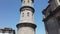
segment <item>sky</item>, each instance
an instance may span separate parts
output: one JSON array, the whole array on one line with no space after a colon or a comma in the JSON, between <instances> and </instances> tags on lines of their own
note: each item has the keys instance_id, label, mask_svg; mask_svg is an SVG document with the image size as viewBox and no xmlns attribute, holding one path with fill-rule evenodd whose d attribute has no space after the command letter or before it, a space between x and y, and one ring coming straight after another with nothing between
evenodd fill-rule
<instances>
[{"instance_id":1,"label":"sky","mask_svg":"<svg viewBox=\"0 0 60 34\"><path fill-rule=\"evenodd\" d=\"M21 8L21 0L0 0L0 28L6 28L4 27L13 28L16 32L17 34L17 29L16 25L19 23L20 19L20 13L19 9ZM45 9L48 5L48 0L34 0L34 7L35 11L34 16L34 22L37 26L36 30L36 34L46 34L45 31L44 22L42 21L43 19L43 14L42 13L43 9Z\"/></svg>"}]
</instances>

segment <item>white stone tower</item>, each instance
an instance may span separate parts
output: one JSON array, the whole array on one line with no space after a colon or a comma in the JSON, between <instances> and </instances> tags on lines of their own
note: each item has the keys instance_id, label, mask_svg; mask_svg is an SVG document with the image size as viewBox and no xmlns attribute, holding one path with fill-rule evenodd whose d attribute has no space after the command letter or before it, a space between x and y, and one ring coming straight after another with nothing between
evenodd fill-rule
<instances>
[{"instance_id":1,"label":"white stone tower","mask_svg":"<svg viewBox=\"0 0 60 34\"><path fill-rule=\"evenodd\" d=\"M18 34L35 34L35 30L36 26L34 23L34 19L33 15L34 17L33 13L34 15L34 10L33 6L34 0L21 0L22 4L22 7L20 9L20 16L21 14L20 22L16 25L18 29Z\"/></svg>"}]
</instances>

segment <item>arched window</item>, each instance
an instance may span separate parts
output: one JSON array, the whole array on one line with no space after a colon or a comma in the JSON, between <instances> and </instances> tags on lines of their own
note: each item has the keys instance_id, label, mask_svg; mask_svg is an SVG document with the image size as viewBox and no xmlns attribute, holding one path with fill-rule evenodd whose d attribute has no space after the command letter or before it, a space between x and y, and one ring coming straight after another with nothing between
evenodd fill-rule
<instances>
[{"instance_id":1,"label":"arched window","mask_svg":"<svg viewBox=\"0 0 60 34\"><path fill-rule=\"evenodd\" d=\"M28 0L28 4L29 2L29 0Z\"/></svg>"},{"instance_id":2,"label":"arched window","mask_svg":"<svg viewBox=\"0 0 60 34\"><path fill-rule=\"evenodd\" d=\"M35 0L31 0L33 4L34 1Z\"/></svg>"},{"instance_id":3,"label":"arched window","mask_svg":"<svg viewBox=\"0 0 60 34\"><path fill-rule=\"evenodd\" d=\"M22 17L24 17L24 13L22 13Z\"/></svg>"},{"instance_id":4,"label":"arched window","mask_svg":"<svg viewBox=\"0 0 60 34\"><path fill-rule=\"evenodd\" d=\"M25 1L22 2L25 3Z\"/></svg>"},{"instance_id":5,"label":"arched window","mask_svg":"<svg viewBox=\"0 0 60 34\"><path fill-rule=\"evenodd\" d=\"M29 12L27 12L27 16L29 16Z\"/></svg>"}]
</instances>

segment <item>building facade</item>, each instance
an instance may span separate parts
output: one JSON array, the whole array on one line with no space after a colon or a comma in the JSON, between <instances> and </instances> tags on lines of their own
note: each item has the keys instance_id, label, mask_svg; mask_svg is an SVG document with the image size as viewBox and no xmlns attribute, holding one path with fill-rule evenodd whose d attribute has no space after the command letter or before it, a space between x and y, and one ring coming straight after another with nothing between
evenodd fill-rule
<instances>
[{"instance_id":1,"label":"building facade","mask_svg":"<svg viewBox=\"0 0 60 34\"><path fill-rule=\"evenodd\" d=\"M14 30L10 28L3 28L5 29L0 29L0 34L15 34L15 30Z\"/></svg>"},{"instance_id":2,"label":"building facade","mask_svg":"<svg viewBox=\"0 0 60 34\"><path fill-rule=\"evenodd\" d=\"M49 4L46 9L45 8L42 12L44 15L43 21L44 21L46 32L46 34L60 34L60 0L49 0L48 2Z\"/></svg>"},{"instance_id":3,"label":"building facade","mask_svg":"<svg viewBox=\"0 0 60 34\"><path fill-rule=\"evenodd\" d=\"M34 10L33 6L34 0L21 0L22 6L20 9L20 14L21 18L20 16L20 22L16 25L18 30L18 34L35 34L36 25L34 23Z\"/></svg>"}]
</instances>

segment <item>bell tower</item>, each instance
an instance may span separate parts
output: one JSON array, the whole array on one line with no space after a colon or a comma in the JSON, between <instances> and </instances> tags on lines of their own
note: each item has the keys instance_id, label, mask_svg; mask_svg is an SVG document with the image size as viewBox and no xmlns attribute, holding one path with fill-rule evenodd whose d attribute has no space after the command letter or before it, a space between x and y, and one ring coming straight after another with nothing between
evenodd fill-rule
<instances>
[{"instance_id":1,"label":"bell tower","mask_svg":"<svg viewBox=\"0 0 60 34\"><path fill-rule=\"evenodd\" d=\"M33 13L34 15L34 10L33 6L34 0L21 0L22 4L22 7L20 9L20 14L21 18L20 16L20 22L16 25L18 29L18 34L35 34L35 30L36 26L34 23L34 19L33 15L34 17Z\"/></svg>"}]
</instances>

